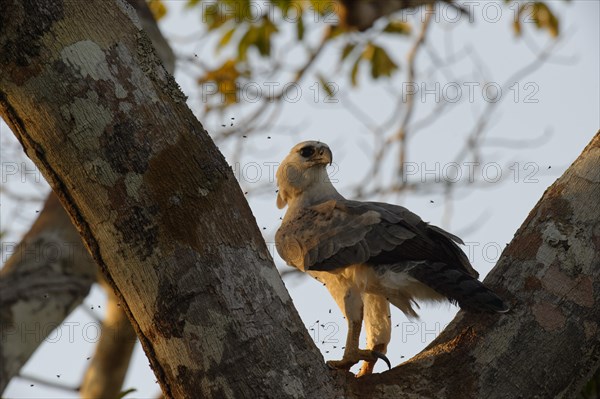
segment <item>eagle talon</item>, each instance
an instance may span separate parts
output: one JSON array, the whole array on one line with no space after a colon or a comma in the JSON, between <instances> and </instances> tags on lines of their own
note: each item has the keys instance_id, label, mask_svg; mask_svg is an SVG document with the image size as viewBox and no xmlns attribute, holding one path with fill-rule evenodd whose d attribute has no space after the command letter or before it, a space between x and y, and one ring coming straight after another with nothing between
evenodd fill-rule
<instances>
[{"instance_id":1,"label":"eagle talon","mask_svg":"<svg viewBox=\"0 0 600 399\"><path fill-rule=\"evenodd\" d=\"M387 365L389 370L391 370L391 363L387 357L382 353L374 350L372 350L371 353L373 356L384 361Z\"/></svg>"},{"instance_id":2,"label":"eagle talon","mask_svg":"<svg viewBox=\"0 0 600 399\"><path fill-rule=\"evenodd\" d=\"M359 350L361 349L344 354L342 360L332 361L328 361L326 362L329 367L333 369L341 369L348 370L354 365L360 361L374 362L378 359L382 359L388 366L391 370L391 364L389 360L385 355L380 352L373 350Z\"/></svg>"}]
</instances>

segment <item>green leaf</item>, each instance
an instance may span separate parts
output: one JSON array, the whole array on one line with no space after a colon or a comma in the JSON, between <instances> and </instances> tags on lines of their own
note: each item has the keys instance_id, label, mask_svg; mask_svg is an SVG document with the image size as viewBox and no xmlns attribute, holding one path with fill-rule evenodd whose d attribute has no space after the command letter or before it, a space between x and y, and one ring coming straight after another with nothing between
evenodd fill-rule
<instances>
[{"instance_id":1,"label":"green leaf","mask_svg":"<svg viewBox=\"0 0 600 399\"><path fill-rule=\"evenodd\" d=\"M362 57L358 57L355 61L351 70L351 82L352 86L356 87L358 84L357 77L359 69L360 62L362 61Z\"/></svg>"},{"instance_id":2,"label":"green leaf","mask_svg":"<svg viewBox=\"0 0 600 399\"><path fill-rule=\"evenodd\" d=\"M211 3L202 8L203 12L202 19L208 26L208 30L214 30L224 24L228 19L232 18L231 13L221 13L222 8L219 4L215 3Z\"/></svg>"},{"instance_id":3,"label":"green leaf","mask_svg":"<svg viewBox=\"0 0 600 399\"><path fill-rule=\"evenodd\" d=\"M228 30L220 39L217 44L217 51L221 49L228 44L231 40L231 39L237 28L237 26Z\"/></svg>"},{"instance_id":4,"label":"green leaf","mask_svg":"<svg viewBox=\"0 0 600 399\"><path fill-rule=\"evenodd\" d=\"M342 51L341 59L343 62L354 49L355 49L356 45L355 43L347 43L344 47Z\"/></svg>"},{"instance_id":5,"label":"green leaf","mask_svg":"<svg viewBox=\"0 0 600 399\"><path fill-rule=\"evenodd\" d=\"M250 0L228 0L231 6L230 8L236 11L238 13L235 15L236 21L251 21L256 17L252 13L251 3ZM220 1L223 2L223 0Z\"/></svg>"},{"instance_id":6,"label":"green leaf","mask_svg":"<svg viewBox=\"0 0 600 399\"><path fill-rule=\"evenodd\" d=\"M372 42L368 42L363 51L361 55L362 58L366 60L372 60L375 47L376 47Z\"/></svg>"},{"instance_id":7,"label":"green leaf","mask_svg":"<svg viewBox=\"0 0 600 399\"><path fill-rule=\"evenodd\" d=\"M266 16L265 15L263 24L265 31L266 35L270 38L273 33L277 33L280 31L279 30L275 24Z\"/></svg>"},{"instance_id":8,"label":"green leaf","mask_svg":"<svg viewBox=\"0 0 600 399\"><path fill-rule=\"evenodd\" d=\"M393 20L395 21L390 21L386 27L384 28L383 32L397 34L406 35L410 35L410 34L412 30L411 25L406 22L405 22L398 20Z\"/></svg>"},{"instance_id":9,"label":"green leaf","mask_svg":"<svg viewBox=\"0 0 600 399\"><path fill-rule=\"evenodd\" d=\"M310 7L320 16L326 16L336 12L338 5L331 1L315 0L310 0Z\"/></svg>"},{"instance_id":10,"label":"green leaf","mask_svg":"<svg viewBox=\"0 0 600 399\"><path fill-rule=\"evenodd\" d=\"M250 26L246 32L242 37L238 45L238 60L243 61L247 60L247 51L250 46L254 44L255 45L258 40L259 36L258 28L254 26Z\"/></svg>"},{"instance_id":11,"label":"green leaf","mask_svg":"<svg viewBox=\"0 0 600 399\"><path fill-rule=\"evenodd\" d=\"M187 8L191 8L196 6L203 0L187 0L186 5Z\"/></svg>"},{"instance_id":12,"label":"green leaf","mask_svg":"<svg viewBox=\"0 0 600 399\"><path fill-rule=\"evenodd\" d=\"M255 45L259 51L260 55L265 57L270 55L271 49L271 38L272 34L278 32L277 28L267 16L263 17L263 23L257 28L258 36L255 42Z\"/></svg>"},{"instance_id":13,"label":"green leaf","mask_svg":"<svg viewBox=\"0 0 600 399\"><path fill-rule=\"evenodd\" d=\"M351 78L351 82L352 86L358 86L358 73L360 65L363 60L372 60L373 52L374 45L369 41L358 58L356 58L352 67L350 76Z\"/></svg>"},{"instance_id":14,"label":"green leaf","mask_svg":"<svg viewBox=\"0 0 600 399\"><path fill-rule=\"evenodd\" d=\"M333 98L334 97L334 93L332 90L332 88L328 81L327 82L323 75L319 74L317 74L317 78L318 78L321 85L329 97Z\"/></svg>"},{"instance_id":15,"label":"green leaf","mask_svg":"<svg viewBox=\"0 0 600 399\"><path fill-rule=\"evenodd\" d=\"M328 40L332 39L338 36L340 36L348 32L347 28L341 25L331 25L329 26L330 30L328 36Z\"/></svg>"},{"instance_id":16,"label":"green leaf","mask_svg":"<svg viewBox=\"0 0 600 399\"><path fill-rule=\"evenodd\" d=\"M129 394L137 391L138 390L134 388L130 388L128 389L120 392L116 399L122 399L127 395Z\"/></svg>"},{"instance_id":17,"label":"green leaf","mask_svg":"<svg viewBox=\"0 0 600 399\"><path fill-rule=\"evenodd\" d=\"M304 36L305 28L302 15L299 15L296 25L296 29L297 37L298 41L302 41Z\"/></svg>"},{"instance_id":18,"label":"green leaf","mask_svg":"<svg viewBox=\"0 0 600 399\"><path fill-rule=\"evenodd\" d=\"M247 52L249 47L255 47L261 56L266 57L270 56L271 48L272 34L278 32L278 29L266 15L262 19L262 23L259 25L250 25L238 44L238 60L243 61L247 60Z\"/></svg>"},{"instance_id":19,"label":"green leaf","mask_svg":"<svg viewBox=\"0 0 600 399\"><path fill-rule=\"evenodd\" d=\"M379 77L384 76L390 77L398 68L398 67L389 56L385 50L381 47L373 45L373 53L371 59L371 75L374 79L378 79Z\"/></svg>"}]
</instances>

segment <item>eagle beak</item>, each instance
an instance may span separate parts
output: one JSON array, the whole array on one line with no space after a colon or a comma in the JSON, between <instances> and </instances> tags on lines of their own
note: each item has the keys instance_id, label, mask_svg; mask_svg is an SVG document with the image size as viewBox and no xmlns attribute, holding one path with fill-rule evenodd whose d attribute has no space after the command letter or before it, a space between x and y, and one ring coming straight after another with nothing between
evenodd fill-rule
<instances>
[{"instance_id":1,"label":"eagle beak","mask_svg":"<svg viewBox=\"0 0 600 399\"><path fill-rule=\"evenodd\" d=\"M324 163L331 165L333 161L333 156L331 150L327 147L323 147L319 149L319 158L321 158L325 160L326 162Z\"/></svg>"}]
</instances>

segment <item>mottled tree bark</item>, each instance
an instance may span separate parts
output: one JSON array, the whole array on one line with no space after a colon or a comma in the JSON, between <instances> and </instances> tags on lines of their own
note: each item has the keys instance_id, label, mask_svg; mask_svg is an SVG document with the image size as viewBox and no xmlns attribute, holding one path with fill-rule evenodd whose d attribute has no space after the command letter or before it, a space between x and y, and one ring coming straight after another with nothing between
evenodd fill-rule
<instances>
[{"instance_id":1,"label":"mottled tree bark","mask_svg":"<svg viewBox=\"0 0 600 399\"><path fill-rule=\"evenodd\" d=\"M96 278L97 268L82 243L78 232L72 227L72 223L55 196L50 196L36 221L18 246L7 248L11 255L0 272L0 393L4 390L12 377L16 375L21 367L52 331L63 322L67 315L83 301Z\"/></svg>"},{"instance_id":2,"label":"mottled tree bark","mask_svg":"<svg viewBox=\"0 0 600 399\"><path fill-rule=\"evenodd\" d=\"M124 305L167 397L230 396L289 396L332 397L333 388L321 356L307 334L280 279L247 204L230 168L185 103L185 97L157 60L148 39L132 23L134 11L123 1L0 1L3 12L0 22L0 112L60 199L82 235L84 242Z\"/></svg>"},{"instance_id":3,"label":"mottled tree bark","mask_svg":"<svg viewBox=\"0 0 600 399\"><path fill-rule=\"evenodd\" d=\"M443 333L418 355L389 372L368 377L361 381L348 380L348 396L378 398L422 397L433 398L574 398L600 365L600 205L600 133L597 134L578 159L545 193L504 251L498 263L485 280L486 284L502 295L511 304L511 311L504 315L483 315L460 312Z\"/></svg>"},{"instance_id":4,"label":"mottled tree bark","mask_svg":"<svg viewBox=\"0 0 600 399\"><path fill-rule=\"evenodd\" d=\"M168 42L162 34L152 13L147 4L146 0L126 0L136 11L142 28L151 41L156 53L166 70L171 74L173 74L175 70L175 63L176 61L174 53Z\"/></svg>"},{"instance_id":5,"label":"mottled tree bark","mask_svg":"<svg viewBox=\"0 0 600 399\"><path fill-rule=\"evenodd\" d=\"M116 398L120 392L125 379L136 342L136 334L127 316L119 304L119 300L104 278L100 278L101 286L105 289L107 296L107 309L102 325L102 332L92 359L86 371L79 391L81 398ZM160 31L156 22L145 0L126 0L136 11L142 28L150 40L158 57L168 73L173 74L175 67L175 56L170 46ZM76 229L71 223L70 229ZM65 213L64 209L60 211Z\"/></svg>"},{"instance_id":6,"label":"mottled tree bark","mask_svg":"<svg viewBox=\"0 0 600 399\"><path fill-rule=\"evenodd\" d=\"M64 320L86 297L98 271L96 265L84 246L77 231L54 193L50 193L39 216L18 246L7 246L12 255L0 272L0 287L9 287L4 291L0 289L0 351L0 394L11 380L55 326L59 326ZM81 392L82 397L113 397L114 390L118 393L127 372L120 365L128 365L134 343L124 343L133 332L131 326L121 326L128 319L119 306L111 306L109 301L106 317L111 335L114 329L112 324L119 324L118 330L122 332L115 340L108 339L98 342L102 349L97 351L86 373ZM136 10L142 27L150 39L164 67L169 73L173 73L175 64L174 54L159 29L145 1L141 0L127 0ZM117 300L112 293L108 292L109 300ZM125 350L124 345L129 345L132 349ZM107 371L103 376L99 371Z\"/></svg>"}]
</instances>

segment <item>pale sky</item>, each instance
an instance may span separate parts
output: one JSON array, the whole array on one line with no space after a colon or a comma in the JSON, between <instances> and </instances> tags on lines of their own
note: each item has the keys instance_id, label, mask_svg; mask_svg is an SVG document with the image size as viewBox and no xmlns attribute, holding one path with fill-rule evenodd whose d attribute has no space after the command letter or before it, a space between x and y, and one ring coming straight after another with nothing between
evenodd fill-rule
<instances>
[{"instance_id":1,"label":"pale sky","mask_svg":"<svg viewBox=\"0 0 600 399\"><path fill-rule=\"evenodd\" d=\"M489 128L485 133L492 145L482 147L482 170L476 176L481 184L459 190L453 200L451 218L444 218L444 198L441 194L376 197L370 198L403 204L426 220L460 235L468 245L465 250L483 279L496 262L501 251L546 189L576 158L600 127L600 97L599 2L582 0L570 2L549 1L560 17L563 37L556 47L553 59L502 93L503 99L493 111ZM414 177L429 182L437 177L452 179L460 172L460 183L469 178L469 164L451 164L473 125L475 115L489 104L481 88L485 82L500 86L516 71L533 60L532 53L524 40L515 38L510 27L511 9L501 8L503 14L496 23L487 2L471 2L475 23L443 21L430 29L428 40L432 49L442 56L449 49L474 48L484 67L486 81L475 87L472 101L464 99L469 95L469 86L462 81L446 80L441 73L427 78L427 89L453 95L457 84L462 90L462 97L454 110L442 116L411 139L408 157ZM244 192L271 183L273 196L250 196L250 204L269 247L273 248L273 237L283 212L275 207L275 183L271 180L270 165L281 160L296 142L315 138L329 144L334 154L336 186L342 194L351 197L350 187L365 176L373 142L372 136L343 103L325 103L314 99L315 74L309 74L300 86L302 93L298 101L286 103L280 121L285 126L302 126L292 135L271 131L257 134L246 141L246 150L238 166L238 176ZM80 383L87 357L93 353L98 327L87 313L77 309L67 320L70 324L61 326L34 355L24 368L25 373L54 381L75 386ZM327 360L341 358L347 328L340 311L324 288L317 282L305 277L285 279L285 283L300 314ZM423 305L421 311L421 321L409 323L399 311L392 312L393 333L387 356L395 366L423 349L455 315L456 308L450 305L436 306ZM396 87L386 80L372 85L365 70L359 88L350 94L358 107L373 120L385 118L395 105L386 91ZM2 228L10 227L11 233L3 243L16 241L35 217L40 205L29 208L3 197L0 212ZM137 392L127 397L155 398L159 389L138 344L124 388L136 388ZM168 39L198 31L199 14L183 10L184 1L168 1L169 13L160 25ZM3 395L7 398L69 398L78 396L15 378ZM2 150L2 183L17 192L38 193L31 175L14 176L8 171L16 162L22 173L21 158L8 158ZM328 69L340 50L331 48L323 54L314 70L324 72L347 93L347 72L335 72ZM176 78L190 98L191 107L198 107L198 89L191 78L179 69ZM422 96L417 92L416 121L426 116L436 104L433 94ZM386 42L391 52L402 65L411 40L395 39ZM101 317L104 294L95 287L83 305ZM473 61L459 59L452 69L452 76L472 76ZM533 32L532 26L525 26L530 42L543 49L550 40L546 33ZM7 145L14 140L4 123L0 123L0 144ZM508 139L533 140L534 146L504 145ZM430 68L429 58L422 55L417 60L418 71ZM203 125L212 133L220 126L221 120L206 120ZM384 164L388 177L397 165L391 156ZM233 146L220 148L232 164ZM187 49L172 43L176 52L196 51L192 45ZM282 271L288 267L273 253L276 264ZM210 59L214 54L206 48L198 56ZM501 183L496 181L498 171L504 178ZM22 216L14 217L19 206ZM386 369L379 363L376 372Z\"/></svg>"}]
</instances>

